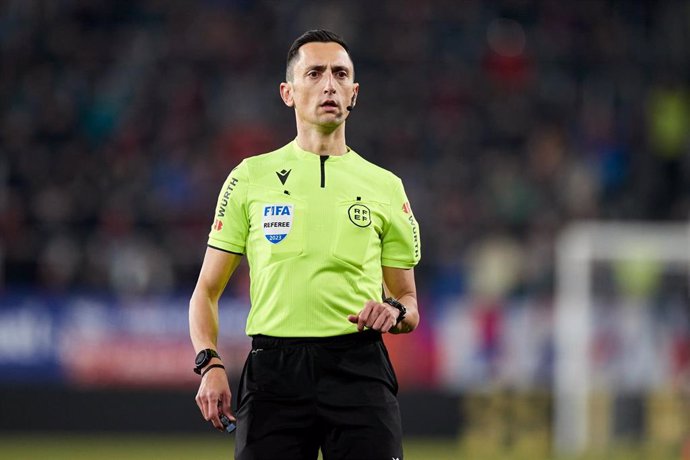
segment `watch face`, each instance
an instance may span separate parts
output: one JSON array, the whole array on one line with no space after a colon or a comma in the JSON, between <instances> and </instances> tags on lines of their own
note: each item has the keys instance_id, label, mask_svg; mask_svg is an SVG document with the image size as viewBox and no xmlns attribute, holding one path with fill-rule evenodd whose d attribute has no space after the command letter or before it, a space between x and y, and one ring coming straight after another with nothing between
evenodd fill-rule
<instances>
[{"instance_id":1,"label":"watch face","mask_svg":"<svg viewBox=\"0 0 690 460\"><path fill-rule=\"evenodd\" d=\"M207 359L207 354L205 350L202 350L202 351L198 353L195 359L195 363L198 367L199 366L203 365Z\"/></svg>"}]
</instances>

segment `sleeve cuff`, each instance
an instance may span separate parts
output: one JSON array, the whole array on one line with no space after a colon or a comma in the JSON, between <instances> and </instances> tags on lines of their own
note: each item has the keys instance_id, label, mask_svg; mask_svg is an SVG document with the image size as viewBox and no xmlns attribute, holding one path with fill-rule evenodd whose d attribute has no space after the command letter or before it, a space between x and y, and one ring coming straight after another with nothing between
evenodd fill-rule
<instances>
[{"instance_id":1,"label":"sleeve cuff","mask_svg":"<svg viewBox=\"0 0 690 460\"><path fill-rule=\"evenodd\" d=\"M207 246L219 250L226 252L243 255L245 251L245 247L243 245L239 245L228 242L222 241L216 239L210 238L208 241Z\"/></svg>"},{"instance_id":2,"label":"sleeve cuff","mask_svg":"<svg viewBox=\"0 0 690 460\"><path fill-rule=\"evenodd\" d=\"M386 258L382 258L381 261L382 266L391 267L391 268L410 269L417 265L418 261L408 261Z\"/></svg>"}]
</instances>

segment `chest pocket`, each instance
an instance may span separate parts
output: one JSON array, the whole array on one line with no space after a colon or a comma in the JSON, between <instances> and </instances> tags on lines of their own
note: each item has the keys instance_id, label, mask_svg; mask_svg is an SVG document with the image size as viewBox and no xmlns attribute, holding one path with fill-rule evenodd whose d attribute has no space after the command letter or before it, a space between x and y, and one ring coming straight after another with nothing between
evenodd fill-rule
<instances>
[{"instance_id":1,"label":"chest pocket","mask_svg":"<svg viewBox=\"0 0 690 460\"><path fill-rule=\"evenodd\" d=\"M379 205L375 203L358 201L340 202L337 207L336 230L333 251L334 257L357 267L362 267L369 257L375 256L380 257L379 235L381 230L381 219L378 211Z\"/></svg>"},{"instance_id":2,"label":"chest pocket","mask_svg":"<svg viewBox=\"0 0 690 460\"><path fill-rule=\"evenodd\" d=\"M306 204L302 201L286 195L277 194L273 196L268 196L259 202L255 210L258 215L256 219L258 228L256 238L269 250L264 254L269 255L271 263L301 255L303 252Z\"/></svg>"}]
</instances>

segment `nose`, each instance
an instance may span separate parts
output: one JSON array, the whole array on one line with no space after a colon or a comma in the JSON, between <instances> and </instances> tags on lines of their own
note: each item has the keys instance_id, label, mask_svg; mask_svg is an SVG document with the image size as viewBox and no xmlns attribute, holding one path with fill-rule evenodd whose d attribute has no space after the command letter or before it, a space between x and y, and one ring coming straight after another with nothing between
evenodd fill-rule
<instances>
[{"instance_id":1,"label":"nose","mask_svg":"<svg viewBox=\"0 0 690 460\"><path fill-rule=\"evenodd\" d=\"M324 90L324 94L334 94L336 90L335 91L335 87L333 83L333 74L329 71L326 76Z\"/></svg>"}]
</instances>

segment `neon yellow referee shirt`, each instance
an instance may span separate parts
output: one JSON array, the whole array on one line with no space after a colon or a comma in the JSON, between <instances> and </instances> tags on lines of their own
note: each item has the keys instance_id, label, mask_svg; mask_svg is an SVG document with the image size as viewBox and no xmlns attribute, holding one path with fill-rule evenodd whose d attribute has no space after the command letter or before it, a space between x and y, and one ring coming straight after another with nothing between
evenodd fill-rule
<instances>
[{"instance_id":1,"label":"neon yellow referee shirt","mask_svg":"<svg viewBox=\"0 0 690 460\"><path fill-rule=\"evenodd\" d=\"M250 289L251 307L246 326L247 335L262 334L281 337L313 337L334 336L356 332L356 326L347 320L347 315L359 313L368 299L380 299L382 288L382 266L410 269L420 260L420 234L400 179L390 172L367 161L351 150L341 156L320 156L302 149L294 141L278 150L245 159L230 173L221 190L208 243L211 248L247 255L251 281Z\"/></svg>"}]
</instances>

